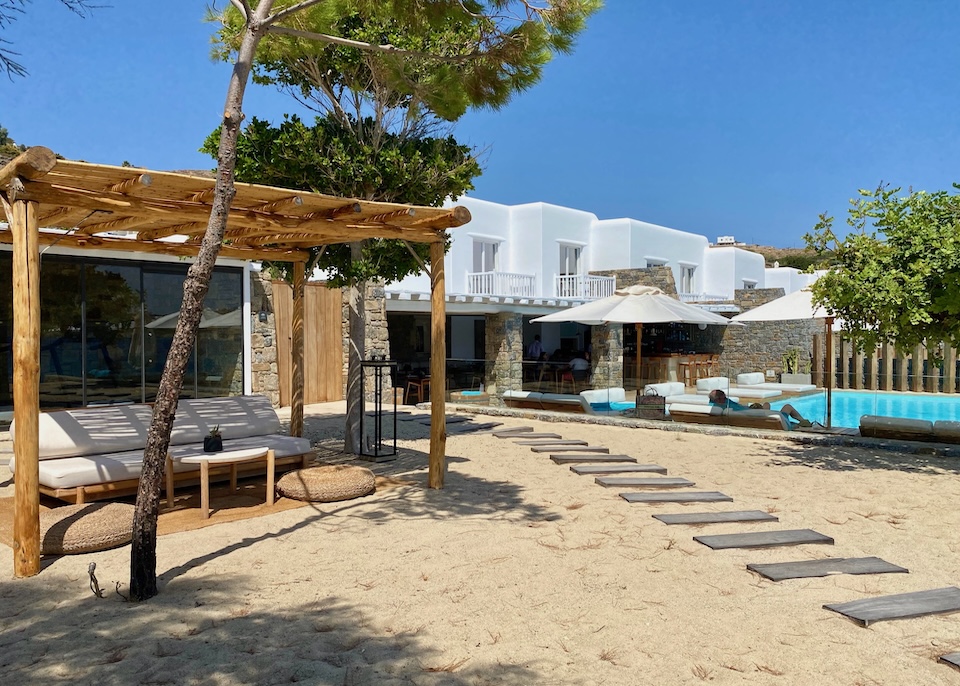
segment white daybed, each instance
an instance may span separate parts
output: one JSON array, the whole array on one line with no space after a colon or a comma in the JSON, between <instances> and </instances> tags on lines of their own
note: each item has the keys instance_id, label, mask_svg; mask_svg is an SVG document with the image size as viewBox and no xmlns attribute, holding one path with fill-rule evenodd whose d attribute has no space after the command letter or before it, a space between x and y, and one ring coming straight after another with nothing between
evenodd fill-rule
<instances>
[{"instance_id":1,"label":"white daybed","mask_svg":"<svg viewBox=\"0 0 960 686\"><path fill-rule=\"evenodd\" d=\"M153 407L144 404L116 405L41 413L39 417L39 480L41 493L69 502L82 503L89 500L136 493ZM173 427L169 455L175 481L199 478L199 465L181 463L183 457L203 455L203 440L213 427L219 426L225 451L266 447L274 450L277 466L286 465L305 466L314 457L309 439L278 434L281 429L280 421L269 399L262 395L180 400ZM265 463L252 462L240 465L243 472L265 471ZM14 422L10 428L11 439L16 440L16 427ZM15 459L10 459L10 470L15 473Z\"/></svg>"},{"instance_id":2,"label":"white daybed","mask_svg":"<svg viewBox=\"0 0 960 686\"><path fill-rule=\"evenodd\" d=\"M739 397L766 399L779 396L782 394L779 390L760 388L751 388L739 386L733 391L731 391L730 386L729 379L725 377L708 377L697 381L696 386L698 395L708 395L713 390L717 389L722 390L728 395L734 391Z\"/></svg>"},{"instance_id":3,"label":"white daybed","mask_svg":"<svg viewBox=\"0 0 960 686\"><path fill-rule=\"evenodd\" d=\"M709 406L708 390L705 394L691 394L685 393L685 385L681 382L661 382L663 383L648 384L644 386L643 394L651 394L655 393L665 397L665 404L669 406L677 403L684 404ZM728 396L728 398L736 402L740 401L738 397Z\"/></svg>"}]
</instances>

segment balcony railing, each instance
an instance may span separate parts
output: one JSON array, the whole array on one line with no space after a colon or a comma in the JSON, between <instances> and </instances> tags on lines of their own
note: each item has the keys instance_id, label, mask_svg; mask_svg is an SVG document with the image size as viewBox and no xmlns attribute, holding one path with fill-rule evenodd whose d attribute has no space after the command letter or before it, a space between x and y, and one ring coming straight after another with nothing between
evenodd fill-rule
<instances>
[{"instance_id":1,"label":"balcony railing","mask_svg":"<svg viewBox=\"0 0 960 686\"><path fill-rule=\"evenodd\" d=\"M467 273L467 290L470 295L504 296L529 298L535 296L535 276L530 274L522 274L493 271L494 272Z\"/></svg>"},{"instance_id":2,"label":"balcony railing","mask_svg":"<svg viewBox=\"0 0 960 686\"><path fill-rule=\"evenodd\" d=\"M731 300L728 296L720 294L698 293L679 293L680 300L684 302L701 302L724 301Z\"/></svg>"},{"instance_id":3,"label":"balcony railing","mask_svg":"<svg viewBox=\"0 0 960 686\"><path fill-rule=\"evenodd\" d=\"M613 295L615 288L615 277L584 275L562 275L555 277L555 297L562 298L588 299L597 299Z\"/></svg>"}]
</instances>

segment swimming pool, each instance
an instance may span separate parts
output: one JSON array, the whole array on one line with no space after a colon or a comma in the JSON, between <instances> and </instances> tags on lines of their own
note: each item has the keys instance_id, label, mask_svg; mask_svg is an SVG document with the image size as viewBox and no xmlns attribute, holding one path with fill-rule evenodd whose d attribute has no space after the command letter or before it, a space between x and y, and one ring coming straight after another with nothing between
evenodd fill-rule
<instances>
[{"instance_id":1,"label":"swimming pool","mask_svg":"<svg viewBox=\"0 0 960 686\"><path fill-rule=\"evenodd\" d=\"M858 428L860 417L864 415L876 415L905 418L960 421L960 395L946 395L865 391L835 390L832 394L832 426ZM826 393L818 394L791 398L771 403L772 409L779 409L786 403L792 404L806 419L826 423Z\"/></svg>"}]
</instances>

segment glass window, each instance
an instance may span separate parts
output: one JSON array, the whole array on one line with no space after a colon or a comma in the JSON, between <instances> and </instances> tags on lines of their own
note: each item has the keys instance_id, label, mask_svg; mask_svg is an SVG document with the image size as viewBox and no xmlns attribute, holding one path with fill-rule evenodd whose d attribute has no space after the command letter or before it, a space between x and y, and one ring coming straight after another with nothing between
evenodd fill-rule
<instances>
[{"instance_id":1,"label":"glass window","mask_svg":"<svg viewBox=\"0 0 960 686\"><path fill-rule=\"evenodd\" d=\"M84 272L85 320L85 359L86 404L90 405L123 402L142 402L142 368L140 338L141 321L140 266L114 263L87 264Z\"/></svg>"},{"instance_id":2,"label":"glass window","mask_svg":"<svg viewBox=\"0 0 960 686\"><path fill-rule=\"evenodd\" d=\"M694 279L695 267L687 267L685 266L681 268L681 293L694 293Z\"/></svg>"},{"instance_id":3,"label":"glass window","mask_svg":"<svg viewBox=\"0 0 960 686\"><path fill-rule=\"evenodd\" d=\"M84 405L83 384L84 350L82 332L82 290L81 277L83 266L81 262L48 257L41 259L40 300L41 309L40 392L40 408L76 407Z\"/></svg>"},{"instance_id":4,"label":"glass window","mask_svg":"<svg viewBox=\"0 0 960 686\"><path fill-rule=\"evenodd\" d=\"M473 271L477 273L497 271L498 265L498 252L499 244L496 242L484 241L475 239L473 242Z\"/></svg>"},{"instance_id":5,"label":"glass window","mask_svg":"<svg viewBox=\"0 0 960 686\"><path fill-rule=\"evenodd\" d=\"M582 248L578 246L564 245L560 245L560 275L577 275L581 273L580 270L581 254Z\"/></svg>"},{"instance_id":6,"label":"glass window","mask_svg":"<svg viewBox=\"0 0 960 686\"><path fill-rule=\"evenodd\" d=\"M209 397L242 394L243 388L243 314L241 297L242 293L242 272L237 270L215 272L211 281L210 290L206 299L197 342L197 397Z\"/></svg>"}]
</instances>

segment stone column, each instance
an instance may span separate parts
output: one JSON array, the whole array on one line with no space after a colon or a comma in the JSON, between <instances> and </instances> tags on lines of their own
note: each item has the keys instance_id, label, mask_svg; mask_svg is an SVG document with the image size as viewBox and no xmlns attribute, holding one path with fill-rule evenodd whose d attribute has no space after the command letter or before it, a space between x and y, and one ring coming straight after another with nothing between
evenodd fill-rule
<instances>
[{"instance_id":1,"label":"stone column","mask_svg":"<svg viewBox=\"0 0 960 686\"><path fill-rule=\"evenodd\" d=\"M603 326L593 326L591 332L591 345L592 387L597 388L608 388L623 387L623 326L618 324L611 324Z\"/></svg>"},{"instance_id":2,"label":"stone column","mask_svg":"<svg viewBox=\"0 0 960 686\"><path fill-rule=\"evenodd\" d=\"M522 328L522 314L508 313L487 314L485 327L486 347L485 390L490 396L491 404L503 404L498 398L507 390L522 390L522 359L523 351Z\"/></svg>"},{"instance_id":3,"label":"stone column","mask_svg":"<svg viewBox=\"0 0 960 686\"><path fill-rule=\"evenodd\" d=\"M272 287L270 276L264 271L251 273L251 308L252 316L251 339L252 392L269 397L274 406L279 406L280 400L276 337ZM260 312L265 314L266 321L260 322Z\"/></svg>"}]
</instances>

